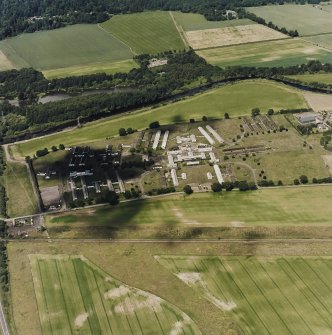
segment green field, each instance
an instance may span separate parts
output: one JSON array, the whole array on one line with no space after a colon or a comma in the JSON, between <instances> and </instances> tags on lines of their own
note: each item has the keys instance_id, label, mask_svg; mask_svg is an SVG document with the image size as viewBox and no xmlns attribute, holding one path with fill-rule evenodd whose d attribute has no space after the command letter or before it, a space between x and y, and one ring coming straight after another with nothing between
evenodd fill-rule
<instances>
[{"instance_id":1,"label":"green field","mask_svg":"<svg viewBox=\"0 0 332 335\"><path fill-rule=\"evenodd\" d=\"M178 26L181 26L184 31L190 31L208 29L221 28L235 26L254 24L254 22L248 19L229 20L225 21L208 21L204 16L200 14L192 13L172 12L175 20Z\"/></svg>"},{"instance_id":2,"label":"green field","mask_svg":"<svg viewBox=\"0 0 332 335\"><path fill-rule=\"evenodd\" d=\"M318 82L328 84L332 84L332 74L330 73L319 73L317 74L308 74L298 75L288 76L291 78L305 82Z\"/></svg>"},{"instance_id":3,"label":"green field","mask_svg":"<svg viewBox=\"0 0 332 335\"><path fill-rule=\"evenodd\" d=\"M13 217L27 215L36 213L38 209L35 196L32 187L29 177L26 165L24 164L7 162L6 164L5 179L5 186L8 199L7 204L7 211L9 216Z\"/></svg>"},{"instance_id":4,"label":"green field","mask_svg":"<svg viewBox=\"0 0 332 335\"><path fill-rule=\"evenodd\" d=\"M246 9L260 17L264 18L266 22L272 21L272 22L280 27L284 27L288 29L297 30L300 35L311 35L332 32L332 13L328 11L317 8L312 5L301 5L289 4L285 5L251 7Z\"/></svg>"},{"instance_id":5,"label":"green field","mask_svg":"<svg viewBox=\"0 0 332 335\"><path fill-rule=\"evenodd\" d=\"M332 322L332 285L329 279L332 274L332 259L320 257L309 258L301 257L281 257L273 258L251 257L196 257L180 256L176 257L162 256L157 258L159 262L172 272L179 278L223 311L232 315L241 328L243 333L256 335L267 334L283 335L288 334L331 334Z\"/></svg>"},{"instance_id":6,"label":"green field","mask_svg":"<svg viewBox=\"0 0 332 335\"><path fill-rule=\"evenodd\" d=\"M317 59L324 63L328 62L332 62L332 52L319 47L300 39L288 39L286 40L272 41L253 43L242 45L214 48L206 50L202 50L197 52L200 56L204 58L211 64L221 66L289 66L306 63L310 60Z\"/></svg>"},{"instance_id":7,"label":"green field","mask_svg":"<svg viewBox=\"0 0 332 335\"><path fill-rule=\"evenodd\" d=\"M31 265L38 308L43 335L64 334L129 334L170 334L177 331L184 335L201 334L197 327L191 319L177 308L158 297L146 292L128 286L116 280L87 260L81 257L59 256L30 256Z\"/></svg>"},{"instance_id":8,"label":"green field","mask_svg":"<svg viewBox=\"0 0 332 335\"><path fill-rule=\"evenodd\" d=\"M99 140L103 140L107 137L116 135L121 127L131 127L135 129L144 129L153 121L159 120L160 124L170 124L170 123L187 121L191 118L201 119L203 115L215 118L223 118L225 111L229 113L231 117L248 114L250 114L252 108L259 107L263 112L273 107L276 110L284 108L306 108L306 103L300 93L283 85L272 82L264 81L245 81L211 90L176 103L171 104L158 108L135 112L106 119L91 123L80 129L58 133L41 139L35 139L18 145L18 152L23 156L32 155L41 148L48 147L62 143L68 146L76 144L90 143Z\"/></svg>"},{"instance_id":9,"label":"green field","mask_svg":"<svg viewBox=\"0 0 332 335\"><path fill-rule=\"evenodd\" d=\"M127 61L132 59L133 55L129 47L115 37L106 32L97 25L80 24L49 31L44 31L28 34L23 34L0 42L0 49L16 67L26 67L30 66L40 70L53 70L65 73L67 66L70 74L72 67L78 67L83 66L83 71L87 71L86 68L92 65L94 72L114 67L122 61Z\"/></svg>"},{"instance_id":10,"label":"green field","mask_svg":"<svg viewBox=\"0 0 332 335\"><path fill-rule=\"evenodd\" d=\"M264 189L252 192L225 192L220 195L209 193L193 195L189 198L182 195L176 195L160 198L124 203L114 208L106 207L97 208L93 210L87 209L69 213L55 214L46 216L46 224L50 236L61 238L125 238L129 236L133 238L139 237L160 238L164 232L168 232L176 237L176 228L219 227L278 226L282 227L293 226L331 226L332 209L330 203L332 196L332 188L328 186L316 186L318 187L296 188Z\"/></svg>"},{"instance_id":11,"label":"green field","mask_svg":"<svg viewBox=\"0 0 332 335\"><path fill-rule=\"evenodd\" d=\"M146 53L150 53L152 54L167 50L182 50L186 48L169 12L155 11L157 12L147 12L134 14L118 15L114 16L108 21L102 24L101 27L124 42L137 54Z\"/></svg>"},{"instance_id":12,"label":"green field","mask_svg":"<svg viewBox=\"0 0 332 335\"><path fill-rule=\"evenodd\" d=\"M322 35L317 35L313 36L305 37L305 40L311 43L320 47L325 48L329 50L332 50L332 34L324 34ZM332 17L332 12L331 15Z\"/></svg>"},{"instance_id":13,"label":"green field","mask_svg":"<svg viewBox=\"0 0 332 335\"><path fill-rule=\"evenodd\" d=\"M50 70L44 70L43 73L46 78L50 80L57 78L61 78L71 76L77 76L93 74L102 72L108 74L112 74L120 72L128 72L134 68L138 68L138 64L132 59L127 60L108 63L107 62L95 63L91 63L88 65L79 65L63 68L54 69Z\"/></svg>"}]
</instances>

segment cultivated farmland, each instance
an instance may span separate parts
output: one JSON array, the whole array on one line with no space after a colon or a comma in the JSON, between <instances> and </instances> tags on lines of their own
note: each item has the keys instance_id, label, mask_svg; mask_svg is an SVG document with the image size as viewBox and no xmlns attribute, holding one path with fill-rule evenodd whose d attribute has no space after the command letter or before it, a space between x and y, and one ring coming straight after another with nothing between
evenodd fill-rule
<instances>
[{"instance_id":1,"label":"cultivated farmland","mask_svg":"<svg viewBox=\"0 0 332 335\"><path fill-rule=\"evenodd\" d=\"M136 53L149 53L153 54L167 50L182 50L186 48L169 12L164 12L158 11L156 12L147 12L135 14L119 15L115 16L105 23L101 24L101 27L106 31L120 39Z\"/></svg>"},{"instance_id":2,"label":"cultivated farmland","mask_svg":"<svg viewBox=\"0 0 332 335\"><path fill-rule=\"evenodd\" d=\"M331 255L331 247L329 243L309 240L303 243L285 242L248 242L234 243L225 241L221 243L216 242L196 243L192 241L188 243L162 243L158 242L142 243L127 242L117 243L101 243L94 241L90 243L74 240L69 243L53 240L53 244L38 241L8 242L11 293L12 307L17 333L21 335L42 335L42 333L29 258L33 253L37 257L42 254L61 258L64 254L69 255L83 255L99 267L123 283L132 287L136 287L160 297L171 303L171 306L176 306L192 318L204 335L220 335L220 330L227 334L240 334L241 330L232 312L228 313L223 311L201 295L199 291L190 287L155 260L154 255L167 255L171 257L175 255L197 256L230 255L258 255L273 260L276 255L281 259L287 255ZM304 298L302 302L303 307L311 304ZM53 278L49 277L47 285L52 286ZM290 284L288 280L284 285L283 290L288 288ZM222 281L226 283L230 280L222 277ZM294 299L292 290L289 295ZM262 276L257 276L258 283ZM74 282L78 283L74 275ZM70 282L67 276L66 283ZM325 275L330 275L326 270ZM308 278L306 274L302 278ZM318 279L317 284L322 283ZM290 306L285 307L288 311Z\"/></svg>"},{"instance_id":3,"label":"cultivated farmland","mask_svg":"<svg viewBox=\"0 0 332 335\"><path fill-rule=\"evenodd\" d=\"M62 143L67 146L78 144L90 143L97 140L102 140L107 137L116 135L118 131L124 124L135 129L141 129L146 127L153 121L158 120L162 124L166 124L187 121L191 118L201 119L203 115L215 118L223 118L225 111L229 113L231 117L242 115L250 114L252 108L258 107L263 111L273 107L276 110L284 108L306 108L306 103L300 93L286 86L266 81L245 81L211 90L204 93L182 101L157 108L140 111L133 113L117 116L104 120L93 122L80 129L58 133L41 139L35 139L18 145L18 150L22 157L28 155L32 155L41 148L48 147ZM205 108L208 103L210 108Z\"/></svg>"},{"instance_id":4,"label":"cultivated farmland","mask_svg":"<svg viewBox=\"0 0 332 335\"><path fill-rule=\"evenodd\" d=\"M310 60L319 60L323 62L332 62L332 53L327 50L300 39L287 39L286 40L259 42L250 44L209 49L198 51L198 54L204 58L213 65L226 66L287 66L306 63Z\"/></svg>"},{"instance_id":5,"label":"cultivated farmland","mask_svg":"<svg viewBox=\"0 0 332 335\"><path fill-rule=\"evenodd\" d=\"M40 256L36 255L30 257L38 308L43 335L56 334L74 334L78 333L91 334L153 334L162 333L171 334L177 332L184 334L201 334L197 327L189 317L178 309L160 298L149 293L128 286L114 279L83 257L49 256Z\"/></svg>"},{"instance_id":6,"label":"cultivated farmland","mask_svg":"<svg viewBox=\"0 0 332 335\"><path fill-rule=\"evenodd\" d=\"M250 25L244 25L232 27L209 29L201 30L189 31L185 33L187 38L188 42L193 49L205 49L223 46L248 43L267 40L283 39L288 37L286 35L264 26L256 24L252 24Z\"/></svg>"},{"instance_id":7,"label":"cultivated farmland","mask_svg":"<svg viewBox=\"0 0 332 335\"><path fill-rule=\"evenodd\" d=\"M331 316L332 286L328 278L332 275L332 258L314 257L316 258L294 257L263 258L259 257L192 257L182 256L176 257L162 256L156 258L181 280L198 292L217 307L234 317L244 333L256 335L273 333L277 335L292 334L329 334L332 326Z\"/></svg>"},{"instance_id":8,"label":"cultivated farmland","mask_svg":"<svg viewBox=\"0 0 332 335\"><path fill-rule=\"evenodd\" d=\"M288 4L286 5L251 7L246 9L251 12L252 12L258 16L264 18L266 22L272 21L272 22L280 27L284 27L288 29L297 30L300 35L311 35L332 32L332 13L326 10L322 10L319 6L309 5L302 5Z\"/></svg>"},{"instance_id":9,"label":"cultivated farmland","mask_svg":"<svg viewBox=\"0 0 332 335\"><path fill-rule=\"evenodd\" d=\"M5 54L15 67L33 67L39 70L53 70L65 73L67 67L71 73L71 67L76 67L78 74L80 66L87 67L91 64L94 68L94 72L98 72L100 66L103 71L109 67L112 68L119 62L132 59L133 55L129 47L119 40L96 25L88 25L75 25L64 28L48 31L43 31L30 34L23 34L14 38L10 38L0 42L0 50Z\"/></svg>"}]
</instances>

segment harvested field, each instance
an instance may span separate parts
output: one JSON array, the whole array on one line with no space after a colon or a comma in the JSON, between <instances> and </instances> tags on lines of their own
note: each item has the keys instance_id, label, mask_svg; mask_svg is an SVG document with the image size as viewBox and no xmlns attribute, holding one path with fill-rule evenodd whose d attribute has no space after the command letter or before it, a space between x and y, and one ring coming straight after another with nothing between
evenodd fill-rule
<instances>
[{"instance_id":1,"label":"harvested field","mask_svg":"<svg viewBox=\"0 0 332 335\"><path fill-rule=\"evenodd\" d=\"M235 66L239 65L244 66L288 66L306 63L310 60L319 60L324 63L332 62L332 53L327 50L300 39L284 39L284 40L260 42L240 45L229 46L198 51L198 54L204 58L210 63L214 65L225 66Z\"/></svg>"},{"instance_id":2,"label":"harvested field","mask_svg":"<svg viewBox=\"0 0 332 335\"><path fill-rule=\"evenodd\" d=\"M232 27L210 29L191 31L186 31L186 37L190 45L194 49L206 49L216 47L248 43L268 40L283 39L288 37L281 33L267 27L261 25L255 24L250 24L252 25L247 25Z\"/></svg>"},{"instance_id":3,"label":"harvested field","mask_svg":"<svg viewBox=\"0 0 332 335\"><path fill-rule=\"evenodd\" d=\"M324 94L320 94L309 92L304 92L303 95L309 106L315 111L331 111L332 109L332 95Z\"/></svg>"},{"instance_id":4,"label":"harvested field","mask_svg":"<svg viewBox=\"0 0 332 335\"><path fill-rule=\"evenodd\" d=\"M287 29L297 30L302 35L311 35L332 32L332 13L326 10L322 10L317 6L307 4L307 5L286 4L282 5L254 7L247 8L248 11L252 12L258 16L264 18L266 22L272 21L272 22L280 27L284 27Z\"/></svg>"},{"instance_id":5,"label":"harvested field","mask_svg":"<svg viewBox=\"0 0 332 335\"><path fill-rule=\"evenodd\" d=\"M41 326L43 335L60 334L112 334L116 335L129 334L202 334L189 316L160 298L147 292L130 287L113 278L83 257L32 255L30 260Z\"/></svg>"},{"instance_id":6,"label":"harvested field","mask_svg":"<svg viewBox=\"0 0 332 335\"><path fill-rule=\"evenodd\" d=\"M221 21L208 21L204 16L200 14L193 13L171 12L178 26L182 28L185 31L201 30L206 29L220 28L245 25L254 24L256 23L248 19L241 19Z\"/></svg>"},{"instance_id":7,"label":"harvested field","mask_svg":"<svg viewBox=\"0 0 332 335\"><path fill-rule=\"evenodd\" d=\"M332 259L321 257L280 257L276 258L248 257L215 257L161 256L155 258L181 280L198 292L218 308L232 316L245 334L259 335L272 333L276 335L293 334L331 334L332 323L331 318L332 285L328 279L332 274Z\"/></svg>"}]
</instances>

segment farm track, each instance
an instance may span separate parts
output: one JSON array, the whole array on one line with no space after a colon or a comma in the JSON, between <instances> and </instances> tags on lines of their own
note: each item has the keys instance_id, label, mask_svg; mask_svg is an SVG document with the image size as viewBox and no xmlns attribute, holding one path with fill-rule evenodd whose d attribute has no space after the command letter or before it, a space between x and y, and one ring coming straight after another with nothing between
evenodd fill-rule
<instances>
[{"instance_id":1,"label":"farm track","mask_svg":"<svg viewBox=\"0 0 332 335\"><path fill-rule=\"evenodd\" d=\"M277 238L265 239L252 239L248 240L244 239L203 239L199 240L195 239L106 239L62 238L44 238L22 239L7 239L1 238L0 242L6 242L29 243L37 242L58 243L99 243L122 244L132 243L133 244L155 244L153 243L162 244L196 244L194 243L202 244L209 243L224 244L228 243L252 245L250 244L274 244L283 243L292 244L294 243L299 244L318 243L323 243L332 244L332 238L324 239L314 238L310 239L306 238L299 238L281 239Z\"/></svg>"}]
</instances>

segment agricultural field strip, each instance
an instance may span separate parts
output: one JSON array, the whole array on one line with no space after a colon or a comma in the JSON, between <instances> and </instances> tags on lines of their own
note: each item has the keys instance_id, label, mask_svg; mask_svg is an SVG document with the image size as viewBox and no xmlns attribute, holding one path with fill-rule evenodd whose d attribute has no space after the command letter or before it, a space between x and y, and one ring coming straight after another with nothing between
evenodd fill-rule
<instances>
[{"instance_id":1,"label":"agricultural field strip","mask_svg":"<svg viewBox=\"0 0 332 335\"><path fill-rule=\"evenodd\" d=\"M40 259L33 255L30 259L31 265L43 334L64 334L73 334L77 328L77 318L81 315L88 324L88 329L84 329L84 334L95 334L99 333L108 334L143 334L157 331L151 324L151 316L155 317L154 324L159 326L158 333L166 334L177 322L183 322L180 317L175 317L174 311L160 313L152 304L153 313L149 316L143 310L135 309L132 316L129 303L132 293L126 293L123 302L124 313L112 317L111 306L108 305L103 292L108 292L110 286L116 288L107 278L107 274L103 275L84 263L80 258L72 258L70 262L54 258ZM184 334L200 334L184 324L182 330ZM52 280L52 285L48 286L50 276Z\"/></svg>"},{"instance_id":2,"label":"agricultural field strip","mask_svg":"<svg viewBox=\"0 0 332 335\"><path fill-rule=\"evenodd\" d=\"M161 256L157 258L159 262L176 274L189 272L204 273L204 277L208 282L201 281L189 283L193 287L197 286L201 293L212 302L222 298L226 304L234 301L238 304L239 299L244 299L248 305L245 312L246 318L241 318L241 311L237 312L237 307L233 308L235 315L243 325L243 328L249 330L251 326L255 325L254 331L260 334L269 333L269 329L278 329L281 334L291 334L310 333L315 334L317 324L331 330L332 323L331 318L331 308L332 286L327 279L328 275L324 278L321 274L332 272L331 261L323 258L315 258L314 263L310 265L310 258L297 258L293 261L286 258L278 259L276 263L271 263L267 261L247 260L243 258L229 257L209 257L172 257L166 256L166 260ZM296 286L288 287L284 282L292 282ZM229 280L217 281L216 278L226 278ZM230 273L235 275L230 277Z\"/></svg>"}]
</instances>

